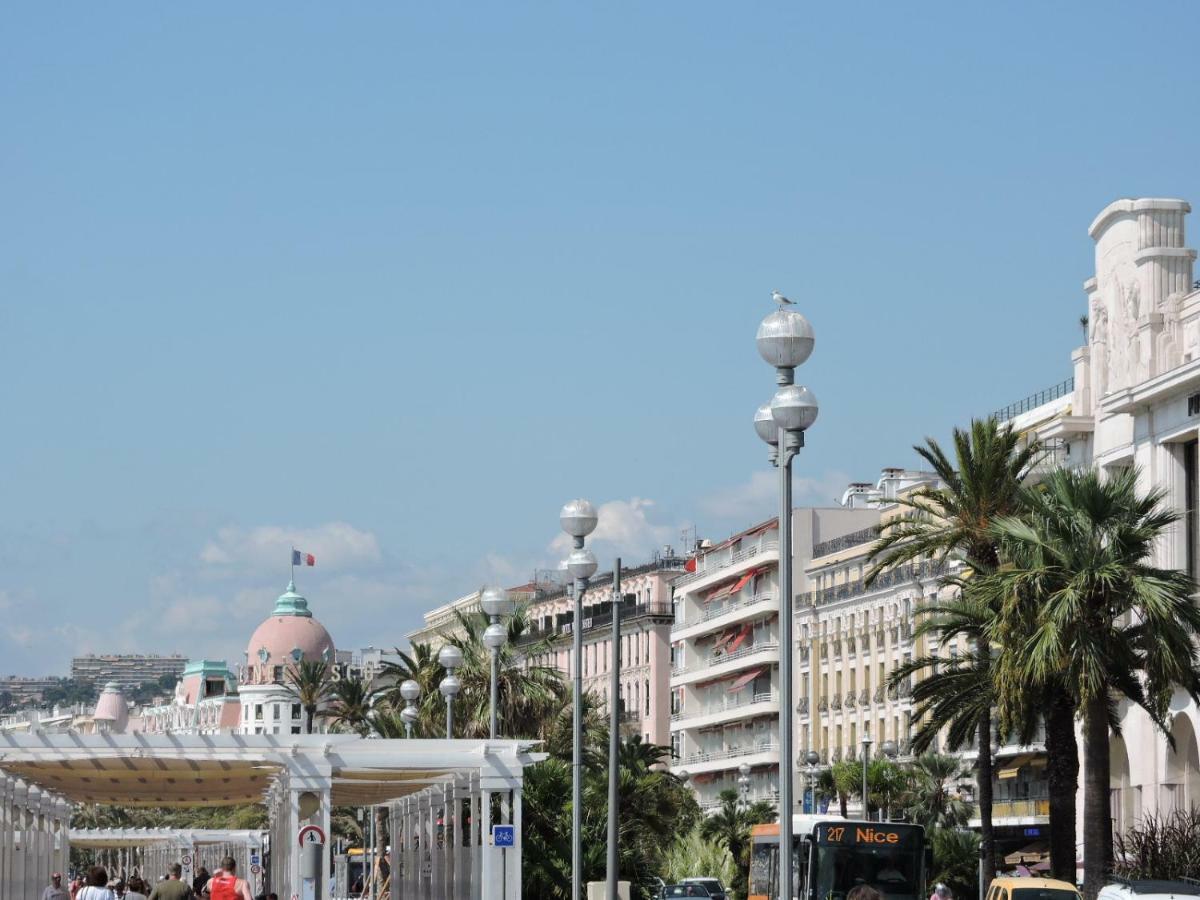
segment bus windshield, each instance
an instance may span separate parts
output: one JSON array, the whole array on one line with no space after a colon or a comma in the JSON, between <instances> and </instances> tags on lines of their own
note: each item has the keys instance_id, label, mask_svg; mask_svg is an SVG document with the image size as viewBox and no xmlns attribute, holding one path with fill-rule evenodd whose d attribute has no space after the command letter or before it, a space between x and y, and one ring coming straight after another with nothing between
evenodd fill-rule
<instances>
[{"instance_id":1,"label":"bus windshield","mask_svg":"<svg viewBox=\"0 0 1200 900\"><path fill-rule=\"evenodd\" d=\"M814 895L817 900L842 900L853 887L860 884L870 884L888 900L923 900L922 847L921 830L910 825L858 823L820 823L816 830L816 850L813 868Z\"/></svg>"},{"instance_id":2,"label":"bus windshield","mask_svg":"<svg viewBox=\"0 0 1200 900\"><path fill-rule=\"evenodd\" d=\"M848 892L858 884L868 884L874 887L888 900L917 900L919 873L917 869L919 858L888 849L865 845L833 846L817 847L814 874L817 900L843 900Z\"/></svg>"}]
</instances>

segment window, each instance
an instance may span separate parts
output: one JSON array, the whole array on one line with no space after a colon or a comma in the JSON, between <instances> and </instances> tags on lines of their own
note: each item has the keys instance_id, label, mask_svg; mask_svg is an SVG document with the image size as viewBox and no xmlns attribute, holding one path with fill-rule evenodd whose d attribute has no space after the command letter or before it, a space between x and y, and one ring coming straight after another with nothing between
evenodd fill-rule
<instances>
[{"instance_id":1,"label":"window","mask_svg":"<svg viewBox=\"0 0 1200 900\"><path fill-rule=\"evenodd\" d=\"M279 721L280 717L280 704L272 704L272 719L275 721Z\"/></svg>"},{"instance_id":2,"label":"window","mask_svg":"<svg viewBox=\"0 0 1200 900\"><path fill-rule=\"evenodd\" d=\"M291 728L291 734L300 734L301 730L300 726L294 725Z\"/></svg>"},{"instance_id":3,"label":"window","mask_svg":"<svg viewBox=\"0 0 1200 900\"><path fill-rule=\"evenodd\" d=\"M291 706L291 719L300 719L302 714L301 703L292 703Z\"/></svg>"},{"instance_id":4,"label":"window","mask_svg":"<svg viewBox=\"0 0 1200 900\"><path fill-rule=\"evenodd\" d=\"M1190 395L1187 399L1187 412L1188 416L1192 416L1200 414L1200 393Z\"/></svg>"},{"instance_id":5,"label":"window","mask_svg":"<svg viewBox=\"0 0 1200 900\"><path fill-rule=\"evenodd\" d=\"M649 679L646 679L644 686L644 714L648 716L650 715L650 686Z\"/></svg>"},{"instance_id":6,"label":"window","mask_svg":"<svg viewBox=\"0 0 1200 900\"><path fill-rule=\"evenodd\" d=\"M1185 508L1186 560L1186 571L1194 580L1198 576L1198 564L1197 541L1200 536L1200 523L1197 494L1198 482L1198 441L1192 440L1183 444L1184 481L1185 491L1184 504ZM1189 398L1189 415L1193 399Z\"/></svg>"},{"instance_id":7,"label":"window","mask_svg":"<svg viewBox=\"0 0 1200 900\"><path fill-rule=\"evenodd\" d=\"M255 721L263 721L263 709L262 704L256 704L254 708L255 712Z\"/></svg>"}]
</instances>

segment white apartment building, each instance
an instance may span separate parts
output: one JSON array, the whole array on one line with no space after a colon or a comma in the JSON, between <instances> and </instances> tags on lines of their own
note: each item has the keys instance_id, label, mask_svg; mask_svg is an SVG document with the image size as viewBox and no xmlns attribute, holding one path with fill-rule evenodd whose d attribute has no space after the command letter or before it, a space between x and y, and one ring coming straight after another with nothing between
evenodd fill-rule
<instances>
[{"instance_id":1,"label":"white apartment building","mask_svg":"<svg viewBox=\"0 0 1200 900\"><path fill-rule=\"evenodd\" d=\"M777 795L779 763L778 732L779 710L779 550L777 520L773 519L735 535L717 545L705 547L688 563L688 571L674 581L675 624L672 629L672 695L671 740L676 757L671 771L686 772L703 808L713 807L722 788L735 787L740 765L751 766L750 799L771 799ZM795 593L809 590L804 568L812 545L865 527L875 514L866 509L798 509L793 512Z\"/></svg>"}]
</instances>

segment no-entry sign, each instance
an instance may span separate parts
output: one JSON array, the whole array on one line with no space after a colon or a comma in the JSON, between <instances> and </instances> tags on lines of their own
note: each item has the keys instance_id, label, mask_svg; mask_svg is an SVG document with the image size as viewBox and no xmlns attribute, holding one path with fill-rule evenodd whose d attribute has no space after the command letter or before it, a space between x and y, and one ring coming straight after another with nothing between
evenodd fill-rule
<instances>
[{"instance_id":1,"label":"no-entry sign","mask_svg":"<svg viewBox=\"0 0 1200 900\"><path fill-rule=\"evenodd\" d=\"M302 847L308 844L317 844L324 845L326 842L326 837L324 831L319 826L310 824L300 828L298 832L298 843Z\"/></svg>"}]
</instances>

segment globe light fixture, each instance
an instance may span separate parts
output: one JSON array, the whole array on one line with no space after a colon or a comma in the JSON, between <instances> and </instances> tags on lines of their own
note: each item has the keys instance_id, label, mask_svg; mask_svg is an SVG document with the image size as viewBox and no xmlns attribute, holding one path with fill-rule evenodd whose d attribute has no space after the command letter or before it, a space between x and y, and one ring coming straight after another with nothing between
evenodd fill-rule
<instances>
[{"instance_id":1,"label":"globe light fixture","mask_svg":"<svg viewBox=\"0 0 1200 900\"><path fill-rule=\"evenodd\" d=\"M747 763L742 763L738 768L739 776L737 780L740 790L742 802L745 808L749 808L749 793L751 782L751 766Z\"/></svg>"},{"instance_id":2,"label":"globe light fixture","mask_svg":"<svg viewBox=\"0 0 1200 900\"><path fill-rule=\"evenodd\" d=\"M597 563L593 554L584 548L585 538L596 529L599 519L595 507L586 499L573 499L561 508L559 519L561 528L572 540L573 548L566 561L566 569L574 581L572 632L573 663L572 668L573 733L572 748L572 823L571 898L579 898L583 895L582 874L582 702L582 638L583 598L588 586L588 579L596 572Z\"/></svg>"},{"instance_id":3,"label":"globe light fixture","mask_svg":"<svg viewBox=\"0 0 1200 900\"><path fill-rule=\"evenodd\" d=\"M438 662L446 670L446 674L439 684L439 691L445 699L446 705L446 739L453 739L453 701L461 689L461 681L454 673L462 665L463 657L461 649L452 644L446 644L440 650L438 656Z\"/></svg>"},{"instance_id":4,"label":"globe light fixture","mask_svg":"<svg viewBox=\"0 0 1200 900\"><path fill-rule=\"evenodd\" d=\"M793 615L791 605L793 590L792 555L792 460L804 443L804 433L817 420L817 400L807 388L795 385L794 369L809 359L816 340L812 326L790 301L775 291L771 296L780 306L761 320L756 336L756 347L762 359L775 369L778 389L769 404L759 407L754 418L755 431L770 446L769 459L779 469L780 487L778 526L779 544L779 644L781 648L779 672L780 694L779 732L780 736L779 801L777 820L781 823L791 822L793 811L793 725L794 707L793 703L792 648ZM793 857L791 853L779 853L778 897L791 897L793 892Z\"/></svg>"},{"instance_id":5,"label":"globe light fixture","mask_svg":"<svg viewBox=\"0 0 1200 900\"><path fill-rule=\"evenodd\" d=\"M401 697L406 701L406 705L399 715L406 726L406 737L411 739L413 726L418 718L418 711L416 703L421 693L420 686L415 680L407 679L400 686Z\"/></svg>"},{"instance_id":6,"label":"globe light fixture","mask_svg":"<svg viewBox=\"0 0 1200 900\"><path fill-rule=\"evenodd\" d=\"M490 685L489 734L491 739L496 739L498 732L498 706L499 654L507 639L507 630L500 622L500 618L513 612L515 604L506 590L498 587L488 586L481 591L480 604L484 614L488 616L490 623L482 637L483 642L490 652Z\"/></svg>"}]
</instances>

